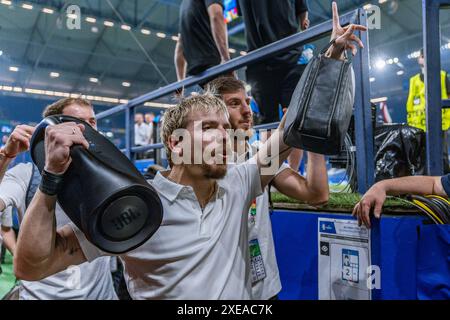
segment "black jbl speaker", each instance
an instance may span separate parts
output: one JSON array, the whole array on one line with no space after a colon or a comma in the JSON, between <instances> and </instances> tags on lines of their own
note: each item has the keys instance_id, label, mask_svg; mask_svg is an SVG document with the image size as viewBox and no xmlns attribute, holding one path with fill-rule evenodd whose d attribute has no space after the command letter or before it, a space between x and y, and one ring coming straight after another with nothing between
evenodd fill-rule
<instances>
[{"instance_id":1,"label":"black jbl speaker","mask_svg":"<svg viewBox=\"0 0 450 320\"><path fill-rule=\"evenodd\" d=\"M163 211L160 199L156 191L150 186L128 158L107 139L85 122L73 117L59 115L45 118L38 126L31 140L31 157L41 173L45 164L45 130L47 126L68 122L82 123L85 127L84 135L89 143L89 150L79 146L72 146L71 151L72 162L63 177L63 184L57 195L58 202L67 215L85 235L89 241L102 250L114 254L125 253L138 247L148 240L158 229L162 221Z\"/></svg>"}]
</instances>

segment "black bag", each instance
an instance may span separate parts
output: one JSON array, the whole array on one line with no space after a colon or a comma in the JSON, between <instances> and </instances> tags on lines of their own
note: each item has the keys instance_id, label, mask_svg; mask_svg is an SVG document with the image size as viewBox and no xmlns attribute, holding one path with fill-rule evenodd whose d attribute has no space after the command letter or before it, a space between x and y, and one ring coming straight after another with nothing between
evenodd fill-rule
<instances>
[{"instance_id":1,"label":"black bag","mask_svg":"<svg viewBox=\"0 0 450 320\"><path fill-rule=\"evenodd\" d=\"M322 51L319 55L311 60L304 72L294 92L287 114L283 139L286 144L292 147L321 154L334 155L341 151L346 133L348 129L353 111L355 84L355 78L351 62L348 58L344 61L337 60L325 57L325 52L334 44L332 40Z\"/></svg>"},{"instance_id":2,"label":"black bag","mask_svg":"<svg viewBox=\"0 0 450 320\"><path fill-rule=\"evenodd\" d=\"M84 135L90 145L88 150L78 146L72 146L71 153L72 162L64 175L64 179L60 190L57 195L58 202L63 210L72 221L84 234L89 241L102 250L110 253L117 254L128 252L138 247L147 241L157 230L161 223L163 215L163 208L158 194L146 181L129 159L107 139L82 120L68 116L58 115L45 118L37 127L31 141L31 158L41 173L45 164L45 130L47 126L67 122L81 123L85 126Z\"/></svg>"},{"instance_id":3,"label":"black bag","mask_svg":"<svg viewBox=\"0 0 450 320\"><path fill-rule=\"evenodd\" d=\"M393 124L389 125L384 125L376 128L375 132L375 183L382 180L415 175L422 175L426 174L426 157L425 152L426 136L423 130L403 124Z\"/></svg>"}]
</instances>

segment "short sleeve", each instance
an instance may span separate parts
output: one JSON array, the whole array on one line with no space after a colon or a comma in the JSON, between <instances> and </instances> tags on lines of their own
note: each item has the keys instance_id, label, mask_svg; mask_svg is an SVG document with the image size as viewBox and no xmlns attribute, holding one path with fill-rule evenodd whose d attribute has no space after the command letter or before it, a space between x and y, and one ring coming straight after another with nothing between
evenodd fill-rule
<instances>
[{"instance_id":1,"label":"short sleeve","mask_svg":"<svg viewBox=\"0 0 450 320\"><path fill-rule=\"evenodd\" d=\"M224 9L224 1L222 0L204 0L204 3L207 9L210 5L217 4L221 5L222 9Z\"/></svg>"},{"instance_id":2,"label":"short sleeve","mask_svg":"<svg viewBox=\"0 0 450 320\"><path fill-rule=\"evenodd\" d=\"M70 228L71 227L75 234L77 238L80 245L82 251L88 261L91 262L100 257L104 256L108 256L112 255L105 252L104 252L88 241L86 237L83 233L76 225L71 222L69 224Z\"/></svg>"},{"instance_id":3,"label":"short sleeve","mask_svg":"<svg viewBox=\"0 0 450 320\"><path fill-rule=\"evenodd\" d=\"M261 180L260 171L258 166L256 162L256 158L252 156L252 158L245 162L241 164L235 165L232 170L235 171L227 175L229 185L238 190L247 190L247 196L250 202L253 198L254 199L263 193L261 186Z\"/></svg>"},{"instance_id":4,"label":"short sleeve","mask_svg":"<svg viewBox=\"0 0 450 320\"><path fill-rule=\"evenodd\" d=\"M299 14L303 13L308 11L308 9L306 4L304 0L296 0L295 4L296 6L296 13Z\"/></svg>"},{"instance_id":5,"label":"short sleeve","mask_svg":"<svg viewBox=\"0 0 450 320\"><path fill-rule=\"evenodd\" d=\"M22 210L25 206L25 199L28 187L32 173L32 164L18 164L18 165L7 171L0 185L0 198L4 203L6 207L13 207L18 208Z\"/></svg>"},{"instance_id":6,"label":"short sleeve","mask_svg":"<svg viewBox=\"0 0 450 320\"><path fill-rule=\"evenodd\" d=\"M450 198L450 174L446 175L441 178L442 185L448 197L449 196Z\"/></svg>"},{"instance_id":7,"label":"short sleeve","mask_svg":"<svg viewBox=\"0 0 450 320\"><path fill-rule=\"evenodd\" d=\"M287 163L283 163L280 167L275 175L276 176L283 172L284 170L291 169L291 168Z\"/></svg>"},{"instance_id":8,"label":"short sleeve","mask_svg":"<svg viewBox=\"0 0 450 320\"><path fill-rule=\"evenodd\" d=\"M9 207L5 209L4 212L0 213L0 225L1 225L5 227L9 227L9 228L13 227L12 210L13 212L12 207Z\"/></svg>"}]
</instances>

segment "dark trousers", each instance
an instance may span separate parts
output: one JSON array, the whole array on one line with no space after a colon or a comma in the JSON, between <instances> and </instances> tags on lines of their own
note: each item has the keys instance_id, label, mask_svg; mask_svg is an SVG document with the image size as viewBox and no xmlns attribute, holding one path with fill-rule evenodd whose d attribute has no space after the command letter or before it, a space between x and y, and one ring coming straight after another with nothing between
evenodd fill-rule
<instances>
[{"instance_id":1,"label":"dark trousers","mask_svg":"<svg viewBox=\"0 0 450 320\"><path fill-rule=\"evenodd\" d=\"M306 65L289 64L276 66L259 64L255 66L249 66L246 71L247 82L252 86L251 92L260 110L262 118L262 123L271 123L280 121L279 106L286 108L289 106L293 93L300 79L302 74L306 67Z\"/></svg>"}]
</instances>

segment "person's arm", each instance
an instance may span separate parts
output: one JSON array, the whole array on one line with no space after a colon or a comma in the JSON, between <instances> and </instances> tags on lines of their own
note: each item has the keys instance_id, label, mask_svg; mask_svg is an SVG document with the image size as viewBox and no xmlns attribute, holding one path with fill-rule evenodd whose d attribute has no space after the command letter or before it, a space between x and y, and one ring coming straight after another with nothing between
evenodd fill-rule
<instances>
[{"instance_id":1,"label":"person's arm","mask_svg":"<svg viewBox=\"0 0 450 320\"><path fill-rule=\"evenodd\" d=\"M211 3L207 8L208 14L209 16L211 29L214 40L221 57L221 64L230 60L230 56L228 44L227 26L224 17L223 8L221 4L217 3ZM206 1L207 3L211 1Z\"/></svg>"},{"instance_id":2,"label":"person's arm","mask_svg":"<svg viewBox=\"0 0 450 320\"><path fill-rule=\"evenodd\" d=\"M34 128L30 126L26 125L18 125L11 134L7 141L5 145L0 151L0 184L9 165L14 158L20 153L27 151L30 145L30 141L31 137L34 132ZM5 207L1 207L3 202L0 200L0 211L4 211Z\"/></svg>"},{"instance_id":3,"label":"person's arm","mask_svg":"<svg viewBox=\"0 0 450 320\"><path fill-rule=\"evenodd\" d=\"M285 119L285 115L278 128L260 149L256 155L256 161L260 171L261 183L261 187L265 188L277 172L281 165L287 158L291 148L285 144L283 140L283 135ZM344 49L351 49L353 54L355 55L357 51L357 46L352 42L355 42L360 48L364 48L361 41L357 36L352 33L355 31L367 31L366 27L359 25L351 25L345 28L342 28L339 21L339 15L336 2L333 2L333 30L331 39L336 40L327 53L329 57L337 60L344 59Z\"/></svg>"},{"instance_id":4,"label":"person's arm","mask_svg":"<svg viewBox=\"0 0 450 320\"><path fill-rule=\"evenodd\" d=\"M370 214L373 210L374 215L377 219L381 217L382 208L387 196L387 195L394 196L408 194L429 195L433 194L445 197L448 197L441 182L441 177L417 176L413 176L409 177L405 177L380 181L370 188L354 208L352 214L358 218L359 225L363 224L370 229Z\"/></svg>"},{"instance_id":5,"label":"person's arm","mask_svg":"<svg viewBox=\"0 0 450 320\"><path fill-rule=\"evenodd\" d=\"M305 30L309 28L310 24L309 18L308 9L306 5L305 0L296 0L296 12L298 19L299 25L301 29L301 30Z\"/></svg>"},{"instance_id":6,"label":"person's arm","mask_svg":"<svg viewBox=\"0 0 450 320\"><path fill-rule=\"evenodd\" d=\"M297 172L289 168L285 169L274 178L272 183L278 191L289 197L296 199L301 200L313 205L321 205L327 203L329 198L329 192L328 179L326 167L325 158L323 155L315 154L310 152L308 155L307 180Z\"/></svg>"},{"instance_id":7,"label":"person's arm","mask_svg":"<svg viewBox=\"0 0 450 320\"><path fill-rule=\"evenodd\" d=\"M56 220L55 216L56 196L44 194L39 188L26 212L19 235L14 260L14 270L17 278L30 281L36 281L61 271L72 265L77 265L86 261L77 238L72 228L68 225L56 231ZM90 146L83 135L84 126L70 122L47 127L45 138L45 170L52 174L61 175L67 170L71 162L70 147L74 145L81 145L86 148Z\"/></svg>"},{"instance_id":8,"label":"person's arm","mask_svg":"<svg viewBox=\"0 0 450 320\"><path fill-rule=\"evenodd\" d=\"M177 80L180 81L186 78L186 72L187 64L184 55L183 48L181 40L181 35L179 35L178 38L175 50L175 54L174 59L176 70Z\"/></svg>"},{"instance_id":9,"label":"person's arm","mask_svg":"<svg viewBox=\"0 0 450 320\"><path fill-rule=\"evenodd\" d=\"M11 227L3 226L2 224L1 229L1 235L3 239L3 244L7 250L9 250L12 255L13 255L14 257L17 240L16 242L16 236L14 231Z\"/></svg>"}]
</instances>

